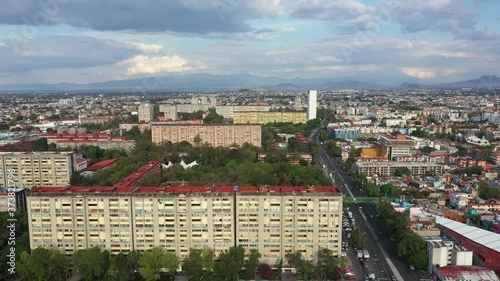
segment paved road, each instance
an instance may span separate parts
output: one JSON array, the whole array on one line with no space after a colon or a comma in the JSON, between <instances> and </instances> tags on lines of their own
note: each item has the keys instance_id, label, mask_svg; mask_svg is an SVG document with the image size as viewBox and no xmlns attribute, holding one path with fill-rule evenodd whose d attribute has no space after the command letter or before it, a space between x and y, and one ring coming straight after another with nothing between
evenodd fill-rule
<instances>
[{"instance_id":1,"label":"paved road","mask_svg":"<svg viewBox=\"0 0 500 281\"><path fill-rule=\"evenodd\" d=\"M394 274L398 280L404 280L415 281L420 280L416 272L410 270L408 265L398 257L394 244L390 239L390 234L385 232L377 215L375 204L363 203L350 203L345 206L352 212L356 227L358 227L365 238L365 248L370 252L370 259L367 264L379 280L390 280L390 276ZM342 166L338 160L330 156L326 146L321 144L319 140L319 131L314 131L310 139L320 144L321 151L319 163L334 182L341 190L345 196L358 197L366 196L363 191L358 188L352 178L344 171ZM354 259L352 261L356 274L356 280L364 280L364 276L357 272L361 271L361 266L358 260ZM357 256L355 251L351 247L349 257L355 257Z\"/></svg>"}]
</instances>

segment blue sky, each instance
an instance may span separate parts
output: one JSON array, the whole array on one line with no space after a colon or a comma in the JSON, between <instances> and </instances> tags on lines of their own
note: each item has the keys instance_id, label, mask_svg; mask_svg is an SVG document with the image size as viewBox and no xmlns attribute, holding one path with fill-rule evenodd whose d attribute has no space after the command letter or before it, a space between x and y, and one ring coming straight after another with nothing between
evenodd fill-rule
<instances>
[{"instance_id":1,"label":"blue sky","mask_svg":"<svg viewBox=\"0 0 500 281\"><path fill-rule=\"evenodd\" d=\"M500 25L500 1L489 0L296 0L45 0L4 0L0 14L0 84L21 83L58 83L62 82L85 83L183 73L239 74L244 73L264 76L351 79L389 85L405 82L438 83L476 78L482 75L499 75Z\"/></svg>"}]
</instances>

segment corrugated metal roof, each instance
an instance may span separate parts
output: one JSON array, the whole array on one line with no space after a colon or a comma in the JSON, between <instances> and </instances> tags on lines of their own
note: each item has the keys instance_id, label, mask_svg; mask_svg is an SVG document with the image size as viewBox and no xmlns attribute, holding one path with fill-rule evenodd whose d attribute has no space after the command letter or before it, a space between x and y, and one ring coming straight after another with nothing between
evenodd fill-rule
<instances>
[{"instance_id":1,"label":"corrugated metal roof","mask_svg":"<svg viewBox=\"0 0 500 281\"><path fill-rule=\"evenodd\" d=\"M482 280L495 281L499 280L494 271L483 267L471 266L447 266L438 268L437 269L445 280L463 280L480 281Z\"/></svg>"},{"instance_id":2,"label":"corrugated metal roof","mask_svg":"<svg viewBox=\"0 0 500 281\"><path fill-rule=\"evenodd\" d=\"M482 229L464 224L456 221L444 218L445 217L436 216L436 222L446 227L471 240L495 251L500 252L500 234L499 234Z\"/></svg>"}]
</instances>

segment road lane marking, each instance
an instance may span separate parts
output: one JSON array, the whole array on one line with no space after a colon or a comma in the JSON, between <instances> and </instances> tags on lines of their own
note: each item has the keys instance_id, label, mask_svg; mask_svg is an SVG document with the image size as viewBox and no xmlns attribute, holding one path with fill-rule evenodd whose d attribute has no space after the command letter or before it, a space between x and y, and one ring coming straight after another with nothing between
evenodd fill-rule
<instances>
[{"instance_id":1,"label":"road lane marking","mask_svg":"<svg viewBox=\"0 0 500 281\"><path fill-rule=\"evenodd\" d=\"M348 184L344 184L347 189L348 192L352 198L354 198L353 194L347 185Z\"/></svg>"},{"instance_id":2,"label":"road lane marking","mask_svg":"<svg viewBox=\"0 0 500 281\"><path fill-rule=\"evenodd\" d=\"M368 229L374 238L377 242L376 243L387 262L391 270L398 280L404 280L403 278L395 266L390 259L382 246L378 240L376 235L374 231L363 212L360 208L359 211L368 228Z\"/></svg>"}]
</instances>

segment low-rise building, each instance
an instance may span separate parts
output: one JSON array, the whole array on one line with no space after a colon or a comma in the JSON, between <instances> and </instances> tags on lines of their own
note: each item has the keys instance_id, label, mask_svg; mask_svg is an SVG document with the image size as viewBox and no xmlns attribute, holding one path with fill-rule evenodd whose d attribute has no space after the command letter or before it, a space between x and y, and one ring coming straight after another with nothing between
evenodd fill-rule
<instances>
[{"instance_id":1,"label":"low-rise building","mask_svg":"<svg viewBox=\"0 0 500 281\"><path fill-rule=\"evenodd\" d=\"M353 166L353 171L358 174L363 173L369 176L377 175L380 176L394 176L396 169L401 168L408 168L415 177L417 175L422 176L431 173L438 174L443 173L444 169L443 166L435 163L427 162L393 162L388 161L384 162L356 162Z\"/></svg>"},{"instance_id":2,"label":"low-rise building","mask_svg":"<svg viewBox=\"0 0 500 281\"><path fill-rule=\"evenodd\" d=\"M288 122L295 123L307 123L307 112L298 112L276 111L253 111L255 112L247 111L236 111L232 114L234 115L233 122L235 124L257 124L280 123L284 123Z\"/></svg>"}]
</instances>

